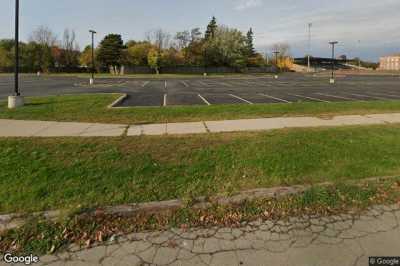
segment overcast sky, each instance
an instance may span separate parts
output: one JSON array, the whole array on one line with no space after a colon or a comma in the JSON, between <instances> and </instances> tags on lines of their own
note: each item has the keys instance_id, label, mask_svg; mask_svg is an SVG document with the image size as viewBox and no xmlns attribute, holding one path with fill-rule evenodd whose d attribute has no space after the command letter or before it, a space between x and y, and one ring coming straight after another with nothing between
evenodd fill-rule
<instances>
[{"instance_id":1,"label":"overcast sky","mask_svg":"<svg viewBox=\"0 0 400 266\"><path fill-rule=\"evenodd\" d=\"M64 28L75 29L81 48L90 42L88 29L92 28L99 31L98 40L108 33L121 33L125 41L131 39L143 39L146 31L157 28L161 28L172 33L196 27L205 28L212 15L216 16L219 23L238 28L244 32L253 27L257 49L263 52L272 44L278 42L287 42L291 47L291 51L294 56L303 56L307 51L308 41L307 24L312 22L312 54L318 56L329 56L330 52L328 42L332 40L339 40L338 53L350 56L361 56L366 59L375 60L381 55L400 52L400 0L238 0L150 0L146 1L130 0L21 0L21 36L25 41L32 30L40 25L48 26L61 37ZM0 38L13 38L14 0L0 0Z\"/></svg>"}]
</instances>

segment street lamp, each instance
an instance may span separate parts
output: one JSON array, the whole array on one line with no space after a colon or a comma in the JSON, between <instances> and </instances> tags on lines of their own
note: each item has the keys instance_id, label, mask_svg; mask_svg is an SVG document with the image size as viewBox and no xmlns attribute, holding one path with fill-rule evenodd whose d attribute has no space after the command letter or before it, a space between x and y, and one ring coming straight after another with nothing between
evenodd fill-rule
<instances>
[{"instance_id":1,"label":"street lamp","mask_svg":"<svg viewBox=\"0 0 400 266\"><path fill-rule=\"evenodd\" d=\"M359 49L358 54L359 52L358 61L358 68L360 72L361 70L361 63L360 48L361 40L358 40L358 51Z\"/></svg>"},{"instance_id":2,"label":"street lamp","mask_svg":"<svg viewBox=\"0 0 400 266\"><path fill-rule=\"evenodd\" d=\"M276 50L276 51L273 52L274 56L275 54L275 58L276 70L275 79L278 79L278 74L280 70L278 64L278 56L280 52Z\"/></svg>"},{"instance_id":3,"label":"street lamp","mask_svg":"<svg viewBox=\"0 0 400 266\"><path fill-rule=\"evenodd\" d=\"M337 41L333 41L328 43L332 46L332 73L330 81L331 84L334 84L335 82L334 74L335 62L335 45L339 43Z\"/></svg>"},{"instance_id":4,"label":"street lamp","mask_svg":"<svg viewBox=\"0 0 400 266\"><path fill-rule=\"evenodd\" d=\"M311 28L313 25L314 24L310 23L308 25L308 36L309 34L308 39L308 72L311 72Z\"/></svg>"},{"instance_id":5,"label":"street lamp","mask_svg":"<svg viewBox=\"0 0 400 266\"><path fill-rule=\"evenodd\" d=\"M93 30L89 30L90 34L91 32L92 42L92 69L91 74L90 85L93 85L94 84L94 80L95 64L94 47L94 36L97 32Z\"/></svg>"},{"instance_id":6,"label":"street lamp","mask_svg":"<svg viewBox=\"0 0 400 266\"><path fill-rule=\"evenodd\" d=\"M12 109L20 107L24 105L24 100L20 93L19 88L19 0L15 0L15 45L14 43L15 49L15 63L14 80L14 94L13 96L9 96L8 101L8 109Z\"/></svg>"}]
</instances>

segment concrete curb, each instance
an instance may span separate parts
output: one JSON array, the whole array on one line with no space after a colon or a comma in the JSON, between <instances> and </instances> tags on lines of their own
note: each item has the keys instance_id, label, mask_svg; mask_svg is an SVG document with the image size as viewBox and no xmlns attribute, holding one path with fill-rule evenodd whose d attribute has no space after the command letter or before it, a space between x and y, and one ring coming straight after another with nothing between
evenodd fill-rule
<instances>
[{"instance_id":1,"label":"concrete curb","mask_svg":"<svg viewBox=\"0 0 400 266\"><path fill-rule=\"evenodd\" d=\"M119 108L115 106L117 105L124 101L128 96L128 94L124 94L116 100L107 107L108 109L117 108Z\"/></svg>"},{"instance_id":2,"label":"concrete curb","mask_svg":"<svg viewBox=\"0 0 400 266\"><path fill-rule=\"evenodd\" d=\"M196 210L206 209L215 205L226 206L234 206L248 201L272 199L278 199L293 195L301 194L313 187L324 187L334 185L334 182L326 182L313 185L299 185L287 187L279 187L255 189L244 191L230 197L219 195L210 198L202 197L195 199L191 208ZM170 211L175 211L189 206L184 200L178 199L165 201L130 204L93 209L83 212L82 214L96 215L100 214L109 215L116 215L122 217L130 217L139 213L154 214ZM53 210L55 211L38 212L30 214L10 214L0 215L0 232L11 229L17 228L23 225L32 217L40 217L46 220L56 221L67 212L60 210ZM358 180L351 180L344 183L352 185L361 185L370 182L378 182L400 177L397 175L395 176L375 177Z\"/></svg>"}]
</instances>

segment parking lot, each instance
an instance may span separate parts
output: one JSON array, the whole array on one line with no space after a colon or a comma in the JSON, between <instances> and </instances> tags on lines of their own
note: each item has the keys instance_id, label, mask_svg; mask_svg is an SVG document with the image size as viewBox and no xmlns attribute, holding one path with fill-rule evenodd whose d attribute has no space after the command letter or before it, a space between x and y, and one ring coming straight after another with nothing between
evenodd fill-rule
<instances>
[{"instance_id":1,"label":"parking lot","mask_svg":"<svg viewBox=\"0 0 400 266\"><path fill-rule=\"evenodd\" d=\"M318 77L295 74L285 74L276 79L271 76L235 76L223 78L219 77L170 79L141 79L119 78L107 78L97 79L95 86L88 86L88 80L83 78L69 77L47 77L21 76L21 91L24 96L39 96L86 93L126 93L128 97L118 107L205 105L234 104L266 104L304 102L316 102L361 101L388 100L400 100L400 76L341 76L336 78L336 84L329 84L329 77ZM12 76L0 76L0 99L5 99L13 91L13 81Z\"/></svg>"}]
</instances>

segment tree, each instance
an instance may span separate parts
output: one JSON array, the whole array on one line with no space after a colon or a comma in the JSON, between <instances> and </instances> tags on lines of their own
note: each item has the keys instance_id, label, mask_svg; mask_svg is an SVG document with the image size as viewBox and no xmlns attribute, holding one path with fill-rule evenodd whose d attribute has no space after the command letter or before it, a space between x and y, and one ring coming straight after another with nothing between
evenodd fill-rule
<instances>
[{"instance_id":1,"label":"tree","mask_svg":"<svg viewBox=\"0 0 400 266\"><path fill-rule=\"evenodd\" d=\"M31 42L35 42L43 46L50 47L55 46L57 42L57 37L55 33L49 28L45 26L40 26L34 30L31 34L29 39L30 39Z\"/></svg>"},{"instance_id":2,"label":"tree","mask_svg":"<svg viewBox=\"0 0 400 266\"><path fill-rule=\"evenodd\" d=\"M159 52L161 53L162 49L164 49L169 48L170 44L171 35L161 29L157 29L157 30L150 31L146 33L146 40L156 46Z\"/></svg>"},{"instance_id":3,"label":"tree","mask_svg":"<svg viewBox=\"0 0 400 266\"><path fill-rule=\"evenodd\" d=\"M57 38L55 34L49 28L45 26L40 26L32 32L29 39L30 39L31 46L29 51L35 53L34 59L35 57L36 62L32 62L35 68L40 71L48 72L50 68L54 66L55 61L53 57L52 51L52 47L56 46L57 42Z\"/></svg>"},{"instance_id":4,"label":"tree","mask_svg":"<svg viewBox=\"0 0 400 266\"><path fill-rule=\"evenodd\" d=\"M0 40L0 68L10 68L13 66L14 50L14 42L13 40L5 39L4 40Z\"/></svg>"},{"instance_id":5,"label":"tree","mask_svg":"<svg viewBox=\"0 0 400 266\"><path fill-rule=\"evenodd\" d=\"M208 41L211 39L213 39L215 36L216 31L218 27L217 22L215 17L213 16L210 22L207 27L207 29L205 33L205 40Z\"/></svg>"},{"instance_id":6,"label":"tree","mask_svg":"<svg viewBox=\"0 0 400 266\"><path fill-rule=\"evenodd\" d=\"M176 66L183 65L185 61L184 55L183 55L181 51L172 47L168 49L166 49L164 50L161 55L161 59L160 66Z\"/></svg>"},{"instance_id":7,"label":"tree","mask_svg":"<svg viewBox=\"0 0 400 266\"><path fill-rule=\"evenodd\" d=\"M129 65L138 66L144 66L148 65L148 61L147 61L150 50L155 48L152 44L146 41L142 41L144 42L130 42L128 43L127 56L127 60Z\"/></svg>"},{"instance_id":8,"label":"tree","mask_svg":"<svg viewBox=\"0 0 400 266\"><path fill-rule=\"evenodd\" d=\"M178 49L182 49L187 47L191 41L191 33L188 31L184 31L182 32L178 32L175 37L176 42L177 40L178 45Z\"/></svg>"},{"instance_id":9,"label":"tree","mask_svg":"<svg viewBox=\"0 0 400 266\"><path fill-rule=\"evenodd\" d=\"M200 28L194 28L193 30L192 28L190 35L191 33L191 42L195 42L200 40L202 35L201 30L200 32Z\"/></svg>"},{"instance_id":10,"label":"tree","mask_svg":"<svg viewBox=\"0 0 400 266\"><path fill-rule=\"evenodd\" d=\"M247 48L248 56L251 57L255 56L256 54L254 46L254 34L252 29L251 27L247 33L246 38L246 44Z\"/></svg>"},{"instance_id":11,"label":"tree","mask_svg":"<svg viewBox=\"0 0 400 266\"><path fill-rule=\"evenodd\" d=\"M69 29L65 29L64 32L63 39L61 44L60 65L61 65L68 68L72 68L78 66L79 62L79 48L76 42L76 35L74 31L70 31Z\"/></svg>"},{"instance_id":12,"label":"tree","mask_svg":"<svg viewBox=\"0 0 400 266\"><path fill-rule=\"evenodd\" d=\"M220 26L216 29L215 34L213 39L205 43L205 59L206 65L225 66L242 67L246 65L247 54L246 43L246 38L240 31L236 29L232 29L224 26Z\"/></svg>"},{"instance_id":13,"label":"tree","mask_svg":"<svg viewBox=\"0 0 400 266\"><path fill-rule=\"evenodd\" d=\"M92 66L92 49L91 45L87 45L83 51L80 55L79 57L79 61L80 65L87 67ZM95 54L95 59L96 57L96 52Z\"/></svg>"},{"instance_id":14,"label":"tree","mask_svg":"<svg viewBox=\"0 0 400 266\"><path fill-rule=\"evenodd\" d=\"M157 75L159 74L159 69L160 65L159 64L160 62L159 58L159 54L158 50L153 48L153 49L150 50L148 54L148 59L147 59L149 67L155 70Z\"/></svg>"},{"instance_id":15,"label":"tree","mask_svg":"<svg viewBox=\"0 0 400 266\"><path fill-rule=\"evenodd\" d=\"M102 40L99 46L97 55L97 59L99 63L100 63L102 67L111 68L113 69L114 73L119 73L119 67L121 66L123 49L124 49L123 42L121 35L117 34L109 34Z\"/></svg>"}]
</instances>

